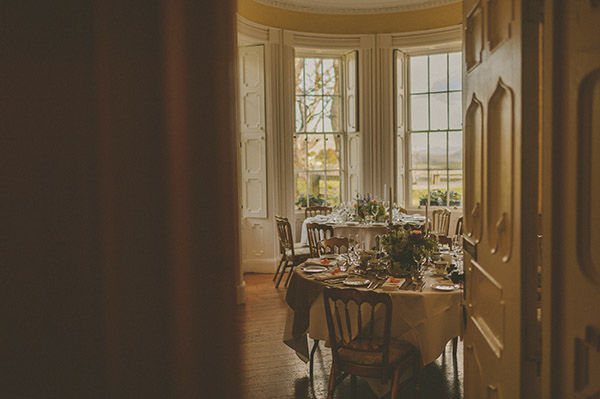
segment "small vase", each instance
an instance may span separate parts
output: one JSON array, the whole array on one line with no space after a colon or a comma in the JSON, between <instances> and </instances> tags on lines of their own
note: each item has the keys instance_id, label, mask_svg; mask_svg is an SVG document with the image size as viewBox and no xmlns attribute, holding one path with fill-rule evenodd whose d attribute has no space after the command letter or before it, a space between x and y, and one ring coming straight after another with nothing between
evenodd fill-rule
<instances>
[{"instance_id":1,"label":"small vase","mask_svg":"<svg viewBox=\"0 0 600 399\"><path fill-rule=\"evenodd\" d=\"M390 262L388 271L391 276L396 277L403 277L405 278L413 275L416 270L418 272L416 265L410 263L391 260Z\"/></svg>"}]
</instances>

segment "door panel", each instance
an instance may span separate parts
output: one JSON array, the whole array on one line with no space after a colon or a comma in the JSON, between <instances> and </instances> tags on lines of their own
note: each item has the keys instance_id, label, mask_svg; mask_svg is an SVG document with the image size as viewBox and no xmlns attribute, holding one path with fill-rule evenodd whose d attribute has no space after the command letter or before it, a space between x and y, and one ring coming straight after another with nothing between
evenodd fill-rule
<instances>
[{"instance_id":1,"label":"door panel","mask_svg":"<svg viewBox=\"0 0 600 399\"><path fill-rule=\"evenodd\" d=\"M559 1L552 1L554 16L551 30L554 41L554 52L552 60L553 107L550 112L553 116L549 150L545 154L545 170L552 176L543 182L551 194L544 197L543 206L550 211L544 217L544 258L549 269L548 278L552 283L548 287L551 293L543 305L550 310L551 322L544 325L544 336L550 336L549 355L544 358L546 372L544 386L546 397L557 398L567 397L579 399L600 397L600 296L600 252L598 242L600 238L600 137L600 36L598 29L600 22L600 1Z\"/></svg>"},{"instance_id":2,"label":"door panel","mask_svg":"<svg viewBox=\"0 0 600 399\"><path fill-rule=\"evenodd\" d=\"M466 305L467 321L465 331L465 399L494 398L531 398L535 383L533 369L538 363L526 356L526 347L535 343L535 301L531 300L536 289L535 275L536 265L537 161L538 136L537 125L537 78L538 68L537 49L538 39L536 22L523 17L521 0L470 0L463 3L463 19L465 27L463 81L465 120L464 124L465 206L465 238Z\"/></svg>"}]
</instances>

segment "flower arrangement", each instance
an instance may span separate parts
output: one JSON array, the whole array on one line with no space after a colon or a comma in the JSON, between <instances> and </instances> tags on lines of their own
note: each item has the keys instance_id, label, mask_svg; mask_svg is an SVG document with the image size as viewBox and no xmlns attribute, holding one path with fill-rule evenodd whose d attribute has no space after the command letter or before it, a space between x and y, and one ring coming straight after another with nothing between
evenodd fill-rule
<instances>
[{"instance_id":1,"label":"flower arrangement","mask_svg":"<svg viewBox=\"0 0 600 399\"><path fill-rule=\"evenodd\" d=\"M384 217L386 214L386 210L384 206L375 198L371 198L370 194L363 197L357 196L354 208L357 209L358 217L363 220L368 215L372 215L377 208L377 218Z\"/></svg>"},{"instance_id":2,"label":"flower arrangement","mask_svg":"<svg viewBox=\"0 0 600 399\"><path fill-rule=\"evenodd\" d=\"M417 230L410 231L401 228L396 230L392 230L382 238L383 248L391 260L390 274L398 276L409 275L413 272L418 270L421 259L429 257L438 248L438 244L436 240L425 236L421 231Z\"/></svg>"},{"instance_id":3,"label":"flower arrangement","mask_svg":"<svg viewBox=\"0 0 600 399\"><path fill-rule=\"evenodd\" d=\"M326 202L324 198L323 194L318 194L317 198L313 195L309 193L308 202L308 206L317 205L325 205ZM300 207L307 207L307 199L304 193L298 196L296 200L295 205L299 206Z\"/></svg>"},{"instance_id":4,"label":"flower arrangement","mask_svg":"<svg viewBox=\"0 0 600 399\"><path fill-rule=\"evenodd\" d=\"M447 202L447 199L449 199L448 205L452 206L456 206L461 205L462 199L461 194L452 190L451 189L448 195L448 191L434 190L429 193L430 203L431 206L445 206ZM423 206L427 205L427 193L419 197L419 203Z\"/></svg>"}]
</instances>

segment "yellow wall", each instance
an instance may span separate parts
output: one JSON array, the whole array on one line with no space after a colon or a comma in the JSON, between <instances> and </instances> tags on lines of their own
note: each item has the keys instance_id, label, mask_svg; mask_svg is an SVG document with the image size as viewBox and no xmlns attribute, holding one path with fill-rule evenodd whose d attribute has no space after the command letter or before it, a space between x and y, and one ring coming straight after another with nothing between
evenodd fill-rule
<instances>
[{"instance_id":1,"label":"yellow wall","mask_svg":"<svg viewBox=\"0 0 600 399\"><path fill-rule=\"evenodd\" d=\"M266 26L296 31L319 33L344 34L395 33L417 31L452 26L462 23L462 2L423 10L409 11L400 13L380 14L344 15L321 14L297 12L263 5L250 0L238 0L238 13L243 17L249 20Z\"/></svg>"}]
</instances>

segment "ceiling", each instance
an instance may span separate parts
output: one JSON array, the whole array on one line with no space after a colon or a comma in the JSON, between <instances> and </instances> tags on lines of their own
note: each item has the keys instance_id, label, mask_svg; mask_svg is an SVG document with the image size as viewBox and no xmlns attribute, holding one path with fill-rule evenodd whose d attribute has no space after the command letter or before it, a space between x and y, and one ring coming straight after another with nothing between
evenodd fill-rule
<instances>
[{"instance_id":1,"label":"ceiling","mask_svg":"<svg viewBox=\"0 0 600 399\"><path fill-rule=\"evenodd\" d=\"M253 0L254 2L283 9L302 12L326 14L377 14L401 12L424 9L453 3L457 3L463 0Z\"/></svg>"}]
</instances>

